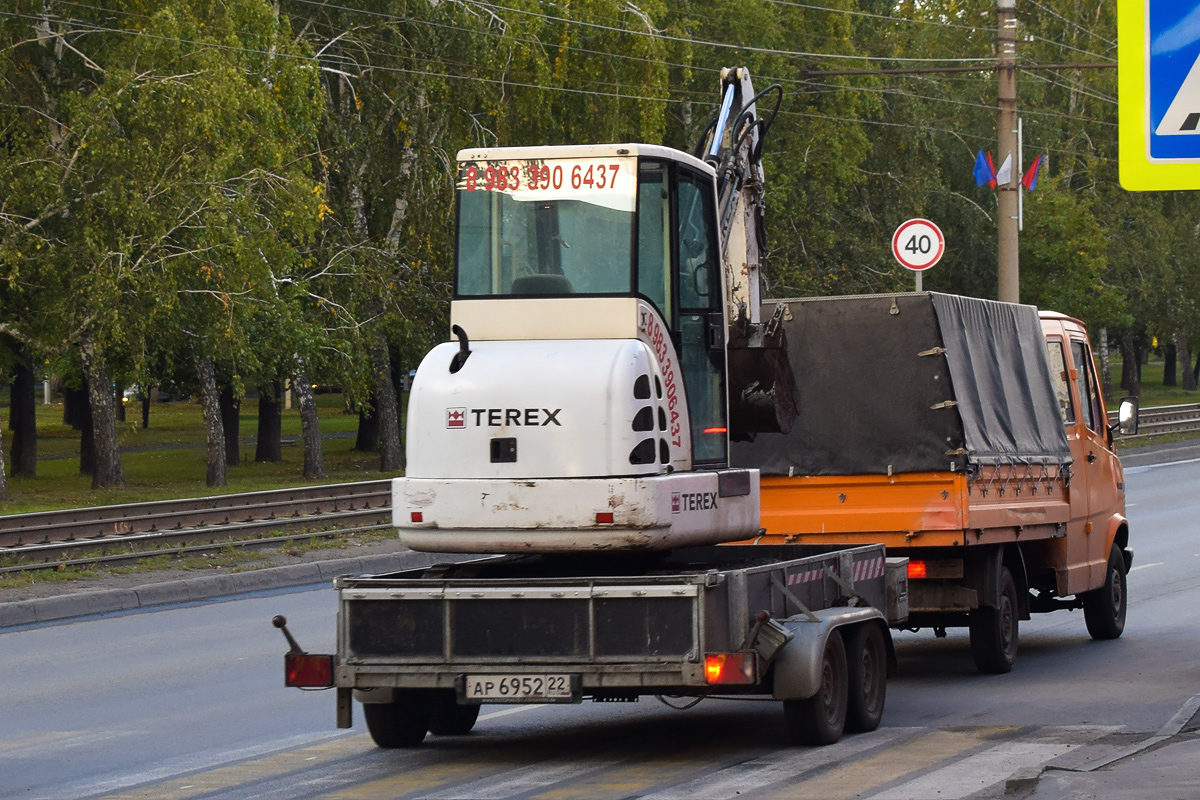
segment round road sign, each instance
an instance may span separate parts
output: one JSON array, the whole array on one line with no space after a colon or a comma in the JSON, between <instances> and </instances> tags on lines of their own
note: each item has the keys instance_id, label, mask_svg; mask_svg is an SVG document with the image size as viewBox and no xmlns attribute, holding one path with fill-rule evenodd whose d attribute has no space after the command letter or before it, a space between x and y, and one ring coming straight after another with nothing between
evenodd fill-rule
<instances>
[{"instance_id":1,"label":"round road sign","mask_svg":"<svg viewBox=\"0 0 1200 800\"><path fill-rule=\"evenodd\" d=\"M936 224L926 219L916 218L902 223L896 230L892 239L892 253L899 263L908 269L919 272L928 269L936 264L943 255L945 247L944 237Z\"/></svg>"}]
</instances>

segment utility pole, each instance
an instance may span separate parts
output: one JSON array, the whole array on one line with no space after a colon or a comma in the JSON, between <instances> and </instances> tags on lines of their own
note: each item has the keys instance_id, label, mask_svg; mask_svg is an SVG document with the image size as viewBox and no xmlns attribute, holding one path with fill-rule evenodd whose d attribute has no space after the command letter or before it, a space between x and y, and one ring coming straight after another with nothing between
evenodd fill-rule
<instances>
[{"instance_id":1,"label":"utility pole","mask_svg":"<svg viewBox=\"0 0 1200 800\"><path fill-rule=\"evenodd\" d=\"M1019 303L1018 210L1021 166L1017 161L1017 77L1016 54L1016 0L997 0L998 21L997 38L998 109L998 164L1002 164L1006 158L1012 157L1011 178L1007 184L998 186L998 300Z\"/></svg>"}]
</instances>

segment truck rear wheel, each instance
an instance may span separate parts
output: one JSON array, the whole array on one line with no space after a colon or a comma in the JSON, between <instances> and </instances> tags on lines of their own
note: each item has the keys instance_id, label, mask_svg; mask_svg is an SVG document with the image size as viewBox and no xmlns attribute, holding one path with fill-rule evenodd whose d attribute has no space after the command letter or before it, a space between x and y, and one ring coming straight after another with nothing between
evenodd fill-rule
<instances>
[{"instance_id":1,"label":"truck rear wheel","mask_svg":"<svg viewBox=\"0 0 1200 800\"><path fill-rule=\"evenodd\" d=\"M477 704L459 705L454 691L439 691L433 700L429 731L436 735L465 735L473 729L479 715L481 706Z\"/></svg>"},{"instance_id":2,"label":"truck rear wheel","mask_svg":"<svg viewBox=\"0 0 1200 800\"><path fill-rule=\"evenodd\" d=\"M840 632L835 629L829 633L822 658L820 689L811 697L803 700L786 700L782 703L789 736L798 743L810 745L825 745L835 743L841 736L845 728L848 699L847 661L844 644Z\"/></svg>"},{"instance_id":3,"label":"truck rear wheel","mask_svg":"<svg viewBox=\"0 0 1200 800\"><path fill-rule=\"evenodd\" d=\"M1106 579L1104 585L1097 589L1083 593L1085 623L1091 637L1098 640L1112 640L1120 637L1123 632L1127 609L1127 588L1125 562L1119 546L1115 542L1111 549L1107 567Z\"/></svg>"},{"instance_id":4,"label":"truck rear wheel","mask_svg":"<svg viewBox=\"0 0 1200 800\"><path fill-rule=\"evenodd\" d=\"M999 603L997 607L980 607L971 612L969 620L970 643L973 658L979 671L984 673L1001 674L1011 671L1017 657L1018 645L1018 609L1015 583L1008 567L1001 567Z\"/></svg>"},{"instance_id":5,"label":"truck rear wheel","mask_svg":"<svg viewBox=\"0 0 1200 800\"><path fill-rule=\"evenodd\" d=\"M402 748L416 746L423 741L430 726L432 711L432 699L430 691L409 689L396 689L394 701L387 703L369 703L363 705L364 715L370 735L377 746L384 748Z\"/></svg>"},{"instance_id":6,"label":"truck rear wheel","mask_svg":"<svg viewBox=\"0 0 1200 800\"><path fill-rule=\"evenodd\" d=\"M883 632L877 624L865 623L855 627L847 637L848 681L848 702L845 729L850 732L871 732L878 727L882 719L885 701L887 673L887 652Z\"/></svg>"}]
</instances>

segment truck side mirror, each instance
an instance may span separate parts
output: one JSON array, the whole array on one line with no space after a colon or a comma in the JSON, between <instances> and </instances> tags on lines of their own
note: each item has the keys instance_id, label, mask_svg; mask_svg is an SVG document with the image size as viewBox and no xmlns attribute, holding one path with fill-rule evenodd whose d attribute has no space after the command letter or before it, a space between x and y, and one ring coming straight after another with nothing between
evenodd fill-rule
<instances>
[{"instance_id":1,"label":"truck side mirror","mask_svg":"<svg viewBox=\"0 0 1200 800\"><path fill-rule=\"evenodd\" d=\"M1135 435L1138 432L1139 398L1130 396L1121 400L1119 410L1117 427L1122 436L1127 436Z\"/></svg>"}]
</instances>

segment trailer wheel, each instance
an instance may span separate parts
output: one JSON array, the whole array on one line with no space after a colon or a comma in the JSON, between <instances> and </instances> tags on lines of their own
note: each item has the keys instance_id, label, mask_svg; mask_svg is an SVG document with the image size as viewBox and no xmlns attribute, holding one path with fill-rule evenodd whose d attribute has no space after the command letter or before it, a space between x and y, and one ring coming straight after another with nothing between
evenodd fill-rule
<instances>
[{"instance_id":1,"label":"trailer wheel","mask_svg":"<svg viewBox=\"0 0 1200 800\"><path fill-rule=\"evenodd\" d=\"M363 705L364 715L370 735L377 746L384 748L403 748L416 746L423 741L430 726L432 707L431 693L424 690L396 689L394 701L387 703L369 703Z\"/></svg>"},{"instance_id":2,"label":"trailer wheel","mask_svg":"<svg viewBox=\"0 0 1200 800\"><path fill-rule=\"evenodd\" d=\"M840 633L835 628L827 637L822 660L822 671L820 687L812 697L802 700L784 700L783 707L788 734L796 742L809 745L826 745L834 743L840 738L845 728L848 699L847 661L844 644Z\"/></svg>"},{"instance_id":3,"label":"trailer wheel","mask_svg":"<svg viewBox=\"0 0 1200 800\"><path fill-rule=\"evenodd\" d=\"M433 700L429 731L436 735L465 735L473 729L479 715L481 706L477 704L458 704L455 691L438 692Z\"/></svg>"},{"instance_id":4,"label":"trailer wheel","mask_svg":"<svg viewBox=\"0 0 1200 800\"><path fill-rule=\"evenodd\" d=\"M1120 637L1123 632L1127 609L1127 588L1125 562L1119 547L1114 543L1110 552L1105 583L1102 587L1083 593L1085 623L1091 637L1098 640L1112 640Z\"/></svg>"},{"instance_id":5,"label":"trailer wheel","mask_svg":"<svg viewBox=\"0 0 1200 800\"><path fill-rule=\"evenodd\" d=\"M1008 567L1002 567L1000 575L1000 595L998 607L980 607L971 612L969 620L970 644L973 657L979 671L984 673L999 674L1010 672L1017 658L1018 644L1018 611L1016 586Z\"/></svg>"},{"instance_id":6,"label":"trailer wheel","mask_svg":"<svg viewBox=\"0 0 1200 800\"><path fill-rule=\"evenodd\" d=\"M887 651L883 632L877 624L865 623L852 628L847 638L848 682L848 702L845 729L850 732L871 732L878 727L882 719L885 701L887 672Z\"/></svg>"}]
</instances>

